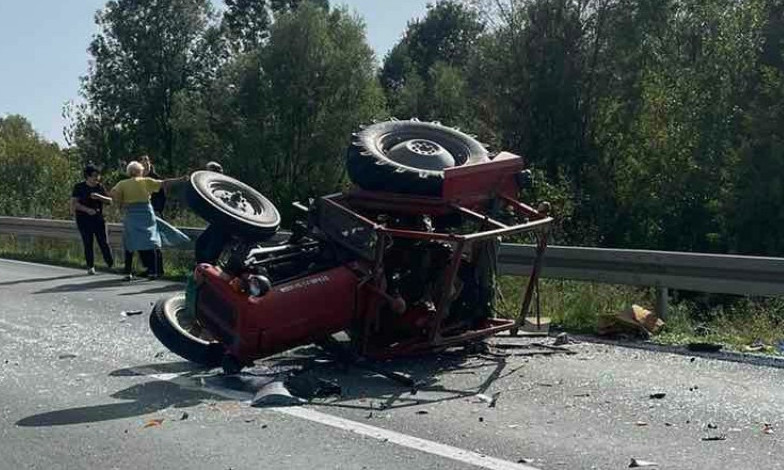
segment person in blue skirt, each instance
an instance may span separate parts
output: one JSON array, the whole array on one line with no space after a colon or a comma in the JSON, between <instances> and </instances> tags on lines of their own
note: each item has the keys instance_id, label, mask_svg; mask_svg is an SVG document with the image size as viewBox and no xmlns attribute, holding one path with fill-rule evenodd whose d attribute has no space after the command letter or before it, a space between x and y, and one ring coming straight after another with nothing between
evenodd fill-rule
<instances>
[{"instance_id":1,"label":"person in blue skirt","mask_svg":"<svg viewBox=\"0 0 784 470\"><path fill-rule=\"evenodd\" d=\"M162 224L157 220L150 201L150 195L161 190L167 191L170 186L184 178L168 179L160 180L143 176L144 167L139 161L132 161L127 166L126 170L129 177L117 183L111 191L107 202L112 201L124 210L123 226L124 230L123 241L126 254L126 264L125 268L126 280L133 280L133 268L132 255L129 264L127 253L139 252L143 263L147 269L146 275L150 278L158 278L161 269L156 262L155 250L161 249L162 243L161 229L166 230L165 239L168 245L188 242L189 238L168 224Z\"/></svg>"}]
</instances>

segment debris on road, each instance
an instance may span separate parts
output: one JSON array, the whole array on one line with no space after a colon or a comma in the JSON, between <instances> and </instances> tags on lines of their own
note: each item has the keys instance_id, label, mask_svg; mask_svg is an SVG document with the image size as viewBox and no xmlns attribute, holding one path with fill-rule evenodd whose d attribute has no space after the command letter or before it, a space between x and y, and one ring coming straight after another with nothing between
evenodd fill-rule
<instances>
[{"instance_id":1,"label":"debris on road","mask_svg":"<svg viewBox=\"0 0 784 470\"><path fill-rule=\"evenodd\" d=\"M320 378L316 381L318 382L318 386L315 392L314 396L319 397L340 396L342 393L342 389L340 385L334 381L330 381L325 379Z\"/></svg>"},{"instance_id":2,"label":"debris on road","mask_svg":"<svg viewBox=\"0 0 784 470\"><path fill-rule=\"evenodd\" d=\"M704 441L723 441L727 438L725 434L720 434L722 435L707 436L702 438L701 440Z\"/></svg>"},{"instance_id":3,"label":"debris on road","mask_svg":"<svg viewBox=\"0 0 784 470\"><path fill-rule=\"evenodd\" d=\"M478 398L480 402L484 402L488 404L488 407L493 408L495 407L498 399L501 393L500 391L495 393L491 396L484 394L480 393L475 395L476 398Z\"/></svg>"},{"instance_id":4,"label":"debris on road","mask_svg":"<svg viewBox=\"0 0 784 470\"><path fill-rule=\"evenodd\" d=\"M600 336L614 336L626 334L632 334L646 339L660 331L664 327L664 322L654 313L638 305L634 305L614 315L603 315L598 317L597 331Z\"/></svg>"},{"instance_id":5,"label":"debris on road","mask_svg":"<svg viewBox=\"0 0 784 470\"><path fill-rule=\"evenodd\" d=\"M523 464L528 464L533 463L533 459L523 458L519 458L516 463Z\"/></svg>"},{"instance_id":6,"label":"debris on road","mask_svg":"<svg viewBox=\"0 0 784 470\"><path fill-rule=\"evenodd\" d=\"M143 314L143 310L131 310L127 311L123 311L121 312L121 316L125 317L141 315Z\"/></svg>"},{"instance_id":7,"label":"debris on road","mask_svg":"<svg viewBox=\"0 0 784 470\"><path fill-rule=\"evenodd\" d=\"M183 411L179 418L179 421L183 421L188 419L189 417L189 413Z\"/></svg>"},{"instance_id":8,"label":"debris on road","mask_svg":"<svg viewBox=\"0 0 784 470\"><path fill-rule=\"evenodd\" d=\"M719 427L716 424L712 423L708 423L707 425L707 429L716 429Z\"/></svg>"},{"instance_id":9,"label":"debris on road","mask_svg":"<svg viewBox=\"0 0 784 470\"><path fill-rule=\"evenodd\" d=\"M340 396L342 393L342 387L335 381L316 377L312 377L301 375L295 375L285 379L285 386L293 395L307 400L314 398L325 398L333 396Z\"/></svg>"},{"instance_id":10,"label":"debris on road","mask_svg":"<svg viewBox=\"0 0 784 470\"><path fill-rule=\"evenodd\" d=\"M657 392L649 395L649 398L652 399L662 399L666 397L666 393L662 392Z\"/></svg>"},{"instance_id":11,"label":"debris on road","mask_svg":"<svg viewBox=\"0 0 784 470\"><path fill-rule=\"evenodd\" d=\"M757 339L749 345L744 346L744 351L749 352L772 352L776 351L774 347L765 343L764 341Z\"/></svg>"},{"instance_id":12,"label":"debris on road","mask_svg":"<svg viewBox=\"0 0 784 470\"><path fill-rule=\"evenodd\" d=\"M417 413L415 414L422 415L426 415L430 413L426 410L419 410L415 412Z\"/></svg>"},{"instance_id":13,"label":"debris on road","mask_svg":"<svg viewBox=\"0 0 784 470\"><path fill-rule=\"evenodd\" d=\"M687 344L687 349L691 351L702 352L716 352L720 351L723 347L723 345L715 343L699 342L695 342ZM692 362L694 360L692 357Z\"/></svg>"},{"instance_id":14,"label":"debris on road","mask_svg":"<svg viewBox=\"0 0 784 470\"><path fill-rule=\"evenodd\" d=\"M637 426L641 426L640 427L644 426L648 426L648 423L644 421L638 421L634 424Z\"/></svg>"},{"instance_id":15,"label":"debris on road","mask_svg":"<svg viewBox=\"0 0 784 470\"><path fill-rule=\"evenodd\" d=\"M58 359L72 359L78 357L76 354L69 353L65 353L58 356Z\"/></svg>"},{"instance_id":16,"label":"debris on road","mask_svg":"<svg viewBox=\"0 0 784 470\"><path fill-rule=\"evenodd\" d=\"M516 350L511 353L494 353L491 351L484 351L482 354L494 357L525 356L534 356L545 355L564 354L573 355L578 353L562 346L553 344L547 344L536 342L525 342L505 343L492 343L493 348L501 350Z\"/></svg>"},{"instance_id":17,"label":"debris on road","mask_svg":"<svg viewBox=\"0 0 784 470\"><path fill-rule=\"evenodd\" d=\"M156 419L151 419L147 421L143 427L144 428L156 427L161 426L165 419L161 418L154 418Z\"/></svg>"},{"instance_id":18,"label":"debris on road","mask_svg":"<svg viewBox=\"0 0 784 470\"><path fill-rule=\"evenodd\" d=\"M640 460L633 458L631 458L631 461L629 465L629 469L630 468L651 467L658 466L658 464L654 462L650 461Z\"/></svg>"},{"instance_id":19,"label":"debris on road","mask_svg":"<svg viewBox=\"0 0 784 470\"><path fill-rule=\"evenodd\" d=\"M762 431L763 433L770 434L774 433L774 431L772 425L768 423L764 423Z\"/></svg>"},{"instance_id":20,"label":"debris on road","mask_svg":"<svg viewBox=\"0 0 784 470\"><path fill-rule=\"evenodd\" d=\"M566 332L562 332L557 335L553 343L554 346L560 346L567 345L571 343L571 339L570 338Z\"/></svg>"},{"instance_id":21,"label":"debris on road","mask_svg":"<svg viewBox=\"0 0 784 470\"><path fill-rule=\"evenodd\" d=\"M255 395L251 402L251 406L256 407L265 407L270 406L274 407L283 406L295 406L304 404L306 400L293 396L281 381L271 381L263 386Z\"/></svg>"}]
</instances>

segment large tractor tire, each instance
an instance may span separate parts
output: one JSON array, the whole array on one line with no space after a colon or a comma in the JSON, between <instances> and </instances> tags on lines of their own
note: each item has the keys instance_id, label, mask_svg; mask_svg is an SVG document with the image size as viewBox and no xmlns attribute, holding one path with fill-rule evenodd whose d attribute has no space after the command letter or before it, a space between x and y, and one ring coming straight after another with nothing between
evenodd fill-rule
<instances>
[{"instance_id":1,"label":"large tractor tire","mask_svg":"<svg viewBox=\"0 0 784 470\"><path fill-rule=\"evenodd\" d=\"M445 169L470 165L489 161L489 153L481 143L461 131L433 122L421 122L417 120L380 122L366 127L355 135L347 154L347 170L352 181L362 189L368 190L431 196L441 196Z\"/></svg>"}]
</instances>

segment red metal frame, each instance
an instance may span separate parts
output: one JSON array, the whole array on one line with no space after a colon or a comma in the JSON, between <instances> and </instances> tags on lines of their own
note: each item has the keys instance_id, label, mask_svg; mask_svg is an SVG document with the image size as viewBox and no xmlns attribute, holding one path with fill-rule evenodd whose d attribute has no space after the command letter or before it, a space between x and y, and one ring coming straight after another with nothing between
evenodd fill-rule
<instances>
[{"instance_id":1,"label":"red metal frame","mask_svg":"<svg viewBox=\"0 0 784 470\"><path fill-rule=\"evenodd\" d=\"M539 274L551 218L518 201L515 176L524 168L522 158L506 153L497 156L492 162L446 170L441 198L360 191L321 197L313 221L333 241L360 255L360 259L339 267L291 280L275 286L263 297L249 297L242 287L240 279L225 275L215 266L199 265L194 272L195 281L200 287L198 317L223 343L228 353L243 361L252 360L308 342L342 329L352 328L361 353L370 357L383 358L427 352L479 340L503 331L516 329L527 314ZM447 320L456 278L465 253L471 252L475 243L520 233L534 233L538 241L537 257L525 290L518 319L485 319L478 327ZM391 304L398 300L386 291L385 256L390 245L396 239L435 241L451 244L453 251L446 269L440 296L435 301L435 311L427 310L423 316L418 307L410 307L404 314L412 314L419 336L405 337L392 344L394 337L372 342L378 331L385 302ZM373 220L379 213L398 218L402 215L426 215L434 217L457 214L480 223L480 230L469 233L448 233L391 227ZM503 208L526 221L510 225L490 216L490 208ZM330 226L331 217L348 217L357 224L344 224L342 218ZM349 235L343 235L341 231L347 228ZM363 246L351 246L359 241Z\"/></svg>"},{"instance_id":2,"label":"red metal frame","mask_svg":"<svg viewBox=\"0 0 784 470\"><path fill-rule=\"evenodd\" d=\"M454 246L454 253L447 269L441 296L437 301L435 319L430 323L426 342L418 338L379 348L369 342L373 325L377 323L381 302L377 302L359 315L365 319L361 344L363 354L380 358L424 352L482 339L500 332L518 328L527 314L540 271L547 238L546 231L552 221L550 217L516 200L517 187L513 176L523 168L521 158L505 152L489 163L447 170L444 183L443 198L427 197L375 192L357 191L323 197L322 201L374 230L378 241L371 271L374 289L383 291L384 273L384 249L386 238L398 238L446 242ZM525 289L520 314L515 320L491 319L481 328L449 336L450 326L443 323L448 311L450 286L454 284L463 255L475 242L534 231L538 242L537 258ZM468 234L440 233L408 229L390 228L378 223L362 214L366 211L394 214L441 216L457 212L490 226L491 228ZM514 225L507 225L482 212L490 202L504 204L517 215L527 218L526 222Z\"/></svg>"}]
</instances>

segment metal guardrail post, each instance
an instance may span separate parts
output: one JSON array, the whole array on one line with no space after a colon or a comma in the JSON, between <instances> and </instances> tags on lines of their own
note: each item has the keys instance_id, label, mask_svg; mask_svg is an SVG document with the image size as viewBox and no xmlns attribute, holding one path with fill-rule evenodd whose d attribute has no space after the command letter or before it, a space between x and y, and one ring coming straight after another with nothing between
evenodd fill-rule
<instances>
[{"instance_id":1,"label":"metal guardrail post","mask_svg":"<svg viewBox=\"0 0 784 470\"><path fill-rule=\"evenodd\" d=\"M659 318L666 319L668 311L668 304L669 290L667 287L657 286L656 289L656 312Z\"/></svg>"}]
</instances>

